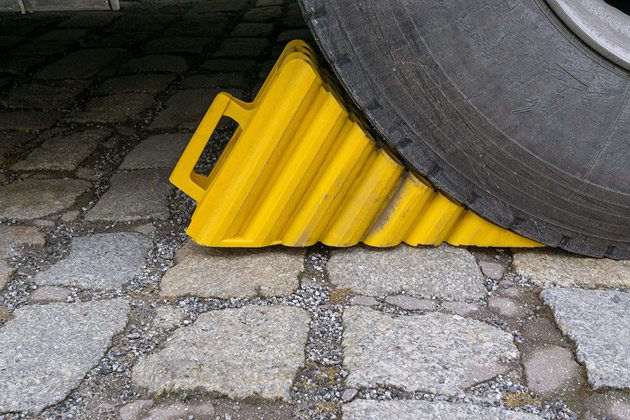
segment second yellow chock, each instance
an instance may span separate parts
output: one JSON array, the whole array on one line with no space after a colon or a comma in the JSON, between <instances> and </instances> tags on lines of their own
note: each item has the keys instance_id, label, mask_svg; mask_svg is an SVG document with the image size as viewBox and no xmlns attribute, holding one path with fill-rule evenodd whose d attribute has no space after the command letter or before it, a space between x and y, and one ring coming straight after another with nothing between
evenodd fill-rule
<instances>
[{"instance_id":1,"label":"second yellow chock","mask_svg":"<svg viewBox=\"0 0 630 420\"><path fill-rule=\"evenodd\" d=\"M301 41L293 41L285 49L254 101L247 104L225 93L217 95L171 175L170 181L198 202L187 232L199 244L216 247L259 247L271 245L306 246L321 242L329 246L346 247L362 242L377 247L393 246L403 242L412 245L436 245L445 242L456 245L511 247L533 247L542 245L488 222L434 189L427 181L408 171L367 133L354 115L347 110L331 85L323 80L311 49ZM224 116L234 120L240 125L208 177L194 172L195 165L220 120Z\"/></svg>"}]
</instances>

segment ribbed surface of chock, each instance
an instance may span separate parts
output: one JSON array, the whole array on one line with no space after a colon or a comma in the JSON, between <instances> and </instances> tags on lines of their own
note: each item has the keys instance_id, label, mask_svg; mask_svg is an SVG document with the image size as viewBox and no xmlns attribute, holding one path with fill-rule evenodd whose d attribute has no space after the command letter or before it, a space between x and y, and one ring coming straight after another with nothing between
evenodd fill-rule
<instances>
[{"instance_id":1,"label":"ribbed surface of chock","mask_svg":"<svg viewBox=\"0 0 630 420\"><path fill-rule=\"evenodd\" d=\"M486 221L434 189L427 181L409 172L391 155L377 144L357 120L343 105L335 91L322 77L310 48L302 41L293 41L286 48L253 103L244 103L223 92L216 97L173 172L171 182L195 199L198 203L187 232L199 244L217 247L259 247L271 245L306 246L321 242L327 245L345 247L361 242L378 247L393 246L403 242L413 245L437 245L443 242L459 245L514 247L532 247L541 245ZM232 118L240 125L208 177L194 173L194 167L219 120L225 116Z\"/></svg>"}]
</instances>

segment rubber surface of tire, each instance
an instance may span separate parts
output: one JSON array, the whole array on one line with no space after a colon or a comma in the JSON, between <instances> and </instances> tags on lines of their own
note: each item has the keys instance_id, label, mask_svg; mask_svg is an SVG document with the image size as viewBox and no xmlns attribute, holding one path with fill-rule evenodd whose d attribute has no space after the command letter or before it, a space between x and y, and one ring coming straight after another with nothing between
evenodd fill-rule
<instances>
[{"instance_id":1,"label":"rubber surface of tire","mask_svg":"<svg viewBox=\"0 0 630 420\"><path fill-rule=\"evenodd\" d=\"M455 3L431 0L300 0L305 16L320 47L352 99L390 146L413 168L451 196L490 221L545 244L586 255L630 259L630 74L601 58L570 33L541 0L462 0Z\"/></svg>"}]
</instances>

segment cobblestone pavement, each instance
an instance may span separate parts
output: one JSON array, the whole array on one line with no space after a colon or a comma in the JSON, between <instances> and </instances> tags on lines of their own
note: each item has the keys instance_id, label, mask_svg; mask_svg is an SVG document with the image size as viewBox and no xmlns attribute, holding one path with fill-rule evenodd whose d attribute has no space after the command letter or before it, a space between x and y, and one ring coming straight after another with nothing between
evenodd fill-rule
<instances>
[{"instance_id":1,"label":"cobblestone pavement","mask_svg":"<svg viewBox=\"0 0 630 420\"><path fill-rule=\"evenodd\" d=\"M170 1L121 2L120 12L55 13L0 16L0 409L1 419L340 419L630 419L630 262L585 259L550 250L419 248L372 249L360 246L343 251L318 245L307 249L221 250L204 248L188 241L185 232L195 203L168 183L168 175L215 94L224 90L246 100L253 97L287 40L310 37L295 0L207 0L194 3ZM206 171L213 165L235 126L225 121L210 143L197 167Z\"/></svg>"}]
</instances>

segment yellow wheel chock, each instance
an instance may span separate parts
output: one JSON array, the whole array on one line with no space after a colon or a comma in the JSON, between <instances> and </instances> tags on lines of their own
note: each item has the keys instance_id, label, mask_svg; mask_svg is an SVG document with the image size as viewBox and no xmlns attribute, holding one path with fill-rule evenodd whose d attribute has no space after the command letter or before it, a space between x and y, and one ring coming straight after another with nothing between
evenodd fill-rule
<instances>
[{"instance_id":1,"label":"yellow wheel chock","mask_svg":"<svg viewBox=\"0 0 630 420\"><path fill-rule=\"evenodd\" d=\"M330 246L347 247L362 242L370 246L389 247L404 242L411 245L438 245L443 242L459 245L506 247L536 247L542 245L488 222L438 191L427 181L405 169L397 159L375 141L348 109L318 68L313 51L303 41L292 41L285 49L253 102L245 103L226 93L218 94L198 127L170 177L171 182L198 202L187 232L199 244L215 247L260 247L279 244L297 247L307 246L320 242ZM195 165L220 120L224 116L235 120L239 126L210 174L206 176L194 172Z\"/></svg>"}]
</instances>

